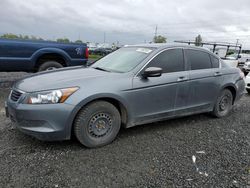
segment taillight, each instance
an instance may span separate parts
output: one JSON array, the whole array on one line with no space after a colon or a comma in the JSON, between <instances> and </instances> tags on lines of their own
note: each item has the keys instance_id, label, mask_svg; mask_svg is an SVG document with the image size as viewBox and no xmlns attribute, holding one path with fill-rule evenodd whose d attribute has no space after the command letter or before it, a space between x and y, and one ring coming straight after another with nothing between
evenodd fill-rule
<instances>
[{"instance_id":1,"label":"taillight","mask_svg":"<svg viewBox=\"0 0 250 188\"><path fill-rule=\"evenodd\" d=\"M85 57L88 58L89 56L89 51L87 47L85 50Z\"/></svg>"}]
</instances>

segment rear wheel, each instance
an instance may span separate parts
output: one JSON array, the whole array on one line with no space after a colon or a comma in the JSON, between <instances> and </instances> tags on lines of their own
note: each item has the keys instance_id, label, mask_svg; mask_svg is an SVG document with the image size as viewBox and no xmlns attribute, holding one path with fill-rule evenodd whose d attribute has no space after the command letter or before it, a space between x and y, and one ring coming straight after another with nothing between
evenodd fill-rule
<instances>
[{"instance_id":1,"label":"rear wheel","mask_svg":"<svg viewBox=\"0 0 250 188\"><path fill-rule=\"evenodd\" d=\"M39 72L42 71L54 70L55 69L62 68L63 66L63 65L55 61L47 61L43 63L39 66L38 70Z\"/></svg>"},{"instance_id":2,"label":"rear wheel","mask_svg":"<svg viewBox=\"0 0 250 188\"><path fill-rule=\"evenodd\" d=\"M214 107L214 109L212 113L215 117L220 117L218 118L222 117L227 116L230 112L232 108L233 104L233 96L231 91L227 89L226 89L222 91L220 95L217 99L216 103Z\"/></svg>"},{"instance_id":3,"label":"rear wheel","mask_svg":"<svg viewBox=\"0 0 250 188\"><path fill-rule=\"evenodd\" d=\"M74 131L75 135L79 142L85 146L90 148L103 146L108 144L112 142L116 137L120 129L121 123L121 118L119 112L114 105L105 101L97 101L92 103L91 103L82 109L78 114L75 120L74 127Z\"/></svg>"}]
</instances>

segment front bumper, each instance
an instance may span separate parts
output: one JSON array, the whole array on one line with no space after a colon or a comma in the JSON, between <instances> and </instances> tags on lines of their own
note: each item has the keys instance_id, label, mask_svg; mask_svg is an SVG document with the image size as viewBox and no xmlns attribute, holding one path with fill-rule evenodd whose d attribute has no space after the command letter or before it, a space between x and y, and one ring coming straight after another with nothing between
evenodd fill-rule
<instances>
[{"instance_id":1,"label":"front bumper","mask_svg":"<svg viewBox=\"0 0 250 188\"><path fill-rule=\"evenodd\" d=\"M24 104L13 102L9 99L6 104L6 115L8 114L10 118L17 128L21 131L27 134L35 137L40 140L52 141L59 140L65 140L70 139L71 133L71 127L73 120L72 113L76 107L69 104L62 103L58 104L48 104L34 105Z\"/></svg>"}]
</instances>

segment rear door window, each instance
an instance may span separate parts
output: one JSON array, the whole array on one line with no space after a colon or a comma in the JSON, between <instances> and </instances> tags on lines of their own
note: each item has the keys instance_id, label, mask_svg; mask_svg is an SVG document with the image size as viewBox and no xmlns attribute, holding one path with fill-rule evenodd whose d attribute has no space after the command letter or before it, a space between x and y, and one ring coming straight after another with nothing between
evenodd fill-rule
<instances>
[{"instance_id":1,"label":"rear door window","mask_svg":"<svg viewBox=\"0 0 250 188\"><path fill-rule=\"evenodd\" d=\"M187 59L188 64L190 65L191 69L192 70L207 69L212 68L212 64L210 59L210 55L207 53L202 51L196 50L186 49L185 52Z\"/></svg>"}]
</instances>

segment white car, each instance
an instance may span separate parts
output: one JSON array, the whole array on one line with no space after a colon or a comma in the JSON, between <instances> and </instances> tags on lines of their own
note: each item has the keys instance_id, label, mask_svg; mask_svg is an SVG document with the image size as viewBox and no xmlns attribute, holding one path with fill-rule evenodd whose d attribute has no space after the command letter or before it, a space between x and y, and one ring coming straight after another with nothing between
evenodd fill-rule
<instances>
[{"instance_id":1,"label":"white car","mask_svg":"<svg viewBox=\"0 0 250 188\"><path fill-rule=\"evenodd\" d=\"M250 72L250 61L249 61L245 62L245 63L243 67L244 72Z\"/></svg>"},{"instance_id":2,"label":"white car","mask_svg":"<svg viewBox=\"0 0 250 188\"><path fill-rule=\"evenodd\" d=\"M243 54L239 54L239 58L238 59L240 63L244 63L250 60L250 54L245 54L241 53Z\"/></svg>"},{"instance_id":3,"label":"white car","mask_svg":"<svg viewBox=\"0 0 250 188\"><path fill-rule=\"evenodd\" d=\"M250 72L246 77L245 79L246 89L249 94L250 94Z\"/></svg>"}]
</instances>

